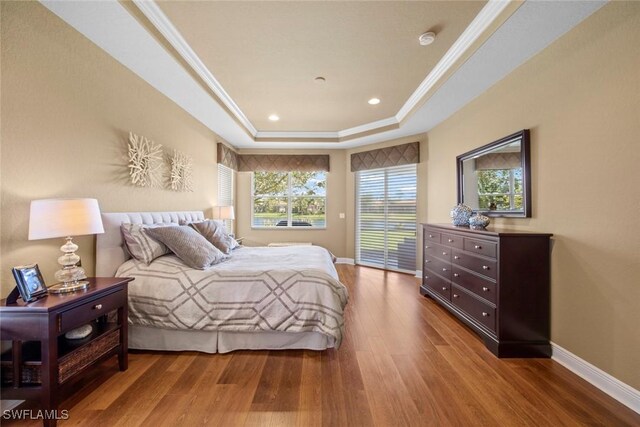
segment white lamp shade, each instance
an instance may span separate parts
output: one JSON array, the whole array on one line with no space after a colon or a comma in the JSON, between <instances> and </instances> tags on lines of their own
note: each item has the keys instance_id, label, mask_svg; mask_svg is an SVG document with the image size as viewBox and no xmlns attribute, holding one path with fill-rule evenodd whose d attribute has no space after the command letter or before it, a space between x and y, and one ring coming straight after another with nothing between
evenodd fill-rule
<instances>
[{"instance_id":1,"label":"white lamp shade","mask_svg":"<svg viewBox=\"0 0 640 427\"><path fill-rule=\"evenodd\" d=\"M29 228L29 240L33 240L104 233L100 210L97 199L41 199L31 201Z\"/></svg>"},{"instance_id":2,"label":"white lamp shade","mask_svg":"<svg viewBox=\"0 0 640 427\"><path fill-rule=\"evenodd\" d=\"M214 219L226 219L233 220L235 219L234 208L233 206L214 206L213 209L213 215Z\"/></svg>"}]
</instances>

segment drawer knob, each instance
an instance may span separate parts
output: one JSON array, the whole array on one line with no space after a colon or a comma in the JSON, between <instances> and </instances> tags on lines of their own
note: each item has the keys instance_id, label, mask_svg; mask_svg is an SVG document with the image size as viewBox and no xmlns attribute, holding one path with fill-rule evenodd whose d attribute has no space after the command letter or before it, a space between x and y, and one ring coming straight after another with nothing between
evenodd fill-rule
<instances>
[{"instance_id":1,"label":"drawer knob","mask_svg":"<svg viewBox=\"0 0 640 427\"><path fill-rule=\"evenodd\" d=\"M454 260L455 259L457 260L461 258L458 256L454 256Z\"/></svg>"},{"instance_id":2,"label":"drawer knob","mask_svg":"<svg viewBox=\"0 0 640 427\"><path fill-rule=\"evenodd\" d=\"M489 266L484 265L481 267L485 270L489 270Z\"/></svg>"},{"instance_id":3,"label":"drawer knob","mask_svg":"<svg viewBox=\"0 0 640 427\"><path fill-rule=\"evenodd\" d=\"M425 248L425 249L429 249L431 247L426 245Z\"/></svg>"},{"instance_id":4,"label":"drawer knob","mask_svg":"<svg viewBox=\"0 0 640 427\"><path fill-rule=\"evenodd\" d=\"M431 262L430 260L425 260L425 264Z\"/></svg>"},{"instance_id":5,"label":"drawer knob","mask_svg":"<svg viewBox=\"0 0 640 427\"><path fill-rule=\"evenodd\" d=\"M453 275L454 277L458 277L461 276L457 273L454 273Z\"/></svg>"},{"instance_id":6,"label":"drawer knob","mask_svg":"<svg viewBox=\"0 0 640 427\"><path fill-rule=\"evenodd\" d=\"M446 272L447 270L447 268L442 268L442 271Z\"/></svg>"},{"instance_id":7,"label":"drawer knob","mask_svg":"<svg viewBox=\"0 0 640 427\"><path fill-rule=\"evenodd\" d=\"M448 239L448 242L451 243L455 240L452 239Z\"/></svg>"},{"instance_id":8,"label":"drawer knob","mask_svg":"<svg viewBox=\"0 0 640 427\"><path fill-rule=\"evenodd\" d=\"M478 245L475 245L474 248L477 249L482 249L482 246Z\"/></svg>"},{"instance_id":9,"label":"drawer knob","mask_svg":"<svg viewBox=\"0 0 640 427\"><path fill-rule=\"evenodd\" d=\"M96 304L93 308L97 310L98 310L102 309L102 304Z\"/></svg>"},{"instance_id":10,"label":"drawer knob","mask_svg":"<svg viewBox=\"0 0 640 427\"><path fill-rule=\"evenodd\" d=\"M486 312L482 312L482 316L485 317L489 317L489 314Z\"/></svg>"},{"instance_id":11,"label":"drawer knob","mask_svg":"<svg viewBox=\"0 0 640 427\"><path fill-rule=\"evenodd\" d=\"M447 252L442 252L443 255L447 255Z\"/></svg>"},{"instance_id":12,"label":"drawer knob","mask_svg":"<svg viewBox=\"0 0 640 427\"><path fill-rule=\"evenodd\" d=\"M429 234L429 238L433 238L433 235L431 234Z\"/></svg>"},{"instance_id":13,"label":"drawer knob","mask_svg":"<svg viewBox=\"0 0 640 427\"><path fill-rule=\"evenodd\" d=\"M442 290L445 291L447 290L447 287L442 287Z\"/></svg>"},{"instance_id":14,"label":"drawer knob","mask_svg":"<svg viewBox=\"0 0 640 427\"><path fill-rule=\"evenodd\" d=\"M489 288L487 287L482 287L482 289L484 292L488 292L489 290Z\"/></svg>"},{"instance_id":15,"label":"drawer knob","mask_svg":"<svg viewBox=\"0 0 640 427\"><path fill-rule=\"evenodd\" d=\"M459 298L459 295L457 294L453 294L454 299L455 298Z\"/></svg>"}]
</instances>

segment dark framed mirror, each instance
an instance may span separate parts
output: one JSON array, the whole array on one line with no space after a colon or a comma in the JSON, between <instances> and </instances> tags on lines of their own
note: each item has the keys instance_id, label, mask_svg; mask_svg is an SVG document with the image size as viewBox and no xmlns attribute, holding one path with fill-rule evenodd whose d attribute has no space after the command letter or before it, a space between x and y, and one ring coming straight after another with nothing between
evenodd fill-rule
<instances>
[{"instance_id":1,"label":"dark framed mirror","mask_svg":"<svg viewBox=\"0 0 640 427\"><path fill-rule=\"evenodd\" d=\"M458 198L458 203L463 203L475 211L491 217L531 217L531 190L530 149L529 130L525 129L473 150L457 156Z\"/></svg>"}]
</instances>

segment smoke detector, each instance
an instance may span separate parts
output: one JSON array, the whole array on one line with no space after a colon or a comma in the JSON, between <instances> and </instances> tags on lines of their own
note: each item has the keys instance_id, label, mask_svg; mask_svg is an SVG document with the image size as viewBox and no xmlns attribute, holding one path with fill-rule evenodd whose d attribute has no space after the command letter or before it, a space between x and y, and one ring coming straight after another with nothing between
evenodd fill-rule
<instances>
[{"instance_id":1,"label":"smoke detector","mask_svg":"<svg viewBox=\"0 0 640 427\"><path fill-rule=\"evenodd\" d=\"M435 41L436 35L434 32L425 32L419 36L419 41L420 45L425 46L432 44Z\"/></svg>"}]
</instances>

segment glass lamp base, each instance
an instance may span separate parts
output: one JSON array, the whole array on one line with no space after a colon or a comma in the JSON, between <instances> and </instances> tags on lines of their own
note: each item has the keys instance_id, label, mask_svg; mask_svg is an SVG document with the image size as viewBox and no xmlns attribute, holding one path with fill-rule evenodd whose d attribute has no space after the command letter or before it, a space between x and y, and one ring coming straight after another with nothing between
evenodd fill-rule
<instances>
[{"instance_id":1,"label":"glass lamp base","mask_svg":"<svg viewBox=\"0 0 640 427\"><path fill-rule=\"evenodd\" d=\"M55 294L59 294L73 292L86 289L89 287L90 281L76 281L78 282L66 283L60 283L53 285L48 288L49 293Z\"/></svg>"}]
</instances>

